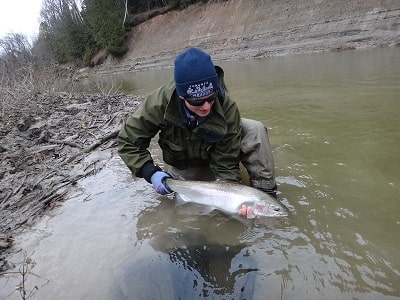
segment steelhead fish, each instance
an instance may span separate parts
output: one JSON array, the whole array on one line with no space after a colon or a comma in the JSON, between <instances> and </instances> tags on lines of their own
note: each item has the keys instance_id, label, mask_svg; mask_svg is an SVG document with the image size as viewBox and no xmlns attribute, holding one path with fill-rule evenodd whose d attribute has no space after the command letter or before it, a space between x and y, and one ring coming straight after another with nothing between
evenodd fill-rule
<instances>
[{"instance_id":1,"label":"steelhead fish","mask_svg":"<svg viewBox=\"0 0 400 300\"><path fill-rule=\"evenodd\" d=\"M165 182L169 189L177 193L184 201L212 207L228 214L237 215L243 204L251 209L247 209L247 218L264 217L284 217L289 215L286 208L273 198L267 194L255 188L236 183L212 181L189 181L177 180L170 178L166 178Z\"/></svg>"}]
</instances>

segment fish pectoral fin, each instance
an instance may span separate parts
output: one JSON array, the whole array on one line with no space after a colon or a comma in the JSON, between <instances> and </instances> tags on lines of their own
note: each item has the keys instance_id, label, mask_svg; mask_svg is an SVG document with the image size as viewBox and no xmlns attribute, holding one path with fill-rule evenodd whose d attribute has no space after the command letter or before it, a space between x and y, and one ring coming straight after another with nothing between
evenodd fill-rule
<instances>
[{"instance_id":1,"label":"fish pectoral fin","mask_svg":"<svg viewBox=\"0 0 400 300\"><path fill-rule=\"evenodd\" d=\"M187 196L180 194L177 193L175 196L175 198L177 202L177 204L184 204L190 202L191 202L189 198Z\"/></svg>"}]
</instances>

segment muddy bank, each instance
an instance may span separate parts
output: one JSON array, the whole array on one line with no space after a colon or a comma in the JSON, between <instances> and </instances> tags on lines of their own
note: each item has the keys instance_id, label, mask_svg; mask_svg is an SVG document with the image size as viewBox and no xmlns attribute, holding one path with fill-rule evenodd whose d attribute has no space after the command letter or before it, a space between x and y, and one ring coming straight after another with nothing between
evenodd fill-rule
<instances>
[{"instance_id":1,"label":"muddy bank","mask_svg":"<svg viewBox=\"0 0 400 300\"><path fill-rule=\"evenodd\" d=\"M7 250L12 244L13 236L36 222L38 217L61 204L68 192L79 179L97 173L111 157L116 145L115 139L122 122L139 104L142 99L140 96L132 96L121 95L111 96L80 94L59 93L54 95L39 94L33 102L38 103L44 108L38 112L30 114L21 113L17 118L9 119L1 124L0 133L0 149L1 153L0 174L1 185L0 196L0 254L0 272L12 267L5 260L4 256Z\"/></svg>"},{"instance_id":2,"label":"muddy bank","mask_svg":"<svg viewBox=\"0 0 400 300\"><path fill-rule=\"evenodd\" d=\"M344 2L339 0L325 1L317 0L283 1L261 0L232 0L228 1L217 1L204 5L193 5L182 11L172 11L154 18L136 27L130 32L128 42L129 52L120 60L109 57L93 71L100 73L112 73L170 66L177 53L188 46L199 46L211 53L214 60L229 60L326 51L336 51L396 45L400 45L400 2L396 0L373 0L369 1L355 0Z\"/></svg>"}]
</instances>

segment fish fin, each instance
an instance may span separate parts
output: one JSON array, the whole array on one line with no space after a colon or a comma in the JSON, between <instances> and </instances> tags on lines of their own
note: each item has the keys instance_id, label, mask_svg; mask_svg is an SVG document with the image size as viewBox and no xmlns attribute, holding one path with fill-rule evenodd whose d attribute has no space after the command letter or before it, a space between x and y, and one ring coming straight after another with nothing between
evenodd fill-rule
<instances>
[{"instance_id":1,"label":"fish fin","mask_svg":"<svg viewBox=\"0 0 400 300\"><path fill-rule=\"evenodd\" d=\"M175 196L176 200L178 205L181 205L186 203L191 202L189 198L187 196L180 194L177 193Z\"/></svg>"}]
</instances>

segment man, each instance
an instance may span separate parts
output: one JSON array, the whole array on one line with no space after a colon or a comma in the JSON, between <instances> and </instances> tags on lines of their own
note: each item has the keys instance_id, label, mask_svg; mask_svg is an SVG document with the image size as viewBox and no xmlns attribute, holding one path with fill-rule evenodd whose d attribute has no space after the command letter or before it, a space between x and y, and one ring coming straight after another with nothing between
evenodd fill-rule
<instances>
[{"instance_id":1,"label":"man","mask_svg":"<svg viewBox=\"0 0 400 300\"><path fill-rule=\"evenodd\" d=\"M241 181L239 163L242 162L249 175L250 185L271 194L275 194L276 190L273 159L266 127L261 122L241 118L236 103L229 97L223 78L224 74L221 68L213 64L209 54L198 48L187 48L175 58L174 78L148 96L136 112L127 119L118 136L118 153L134 175L143 178L152 185L159 194L171 193L164 181L166 177L172 177L180 179L199 180L203 179L204 171L210 171L215 180ZM169 165L168 173L155 164L148 149L151 139L159 132L158 144L161 148L164 162Z\"/></svg>"}]
</instances>

